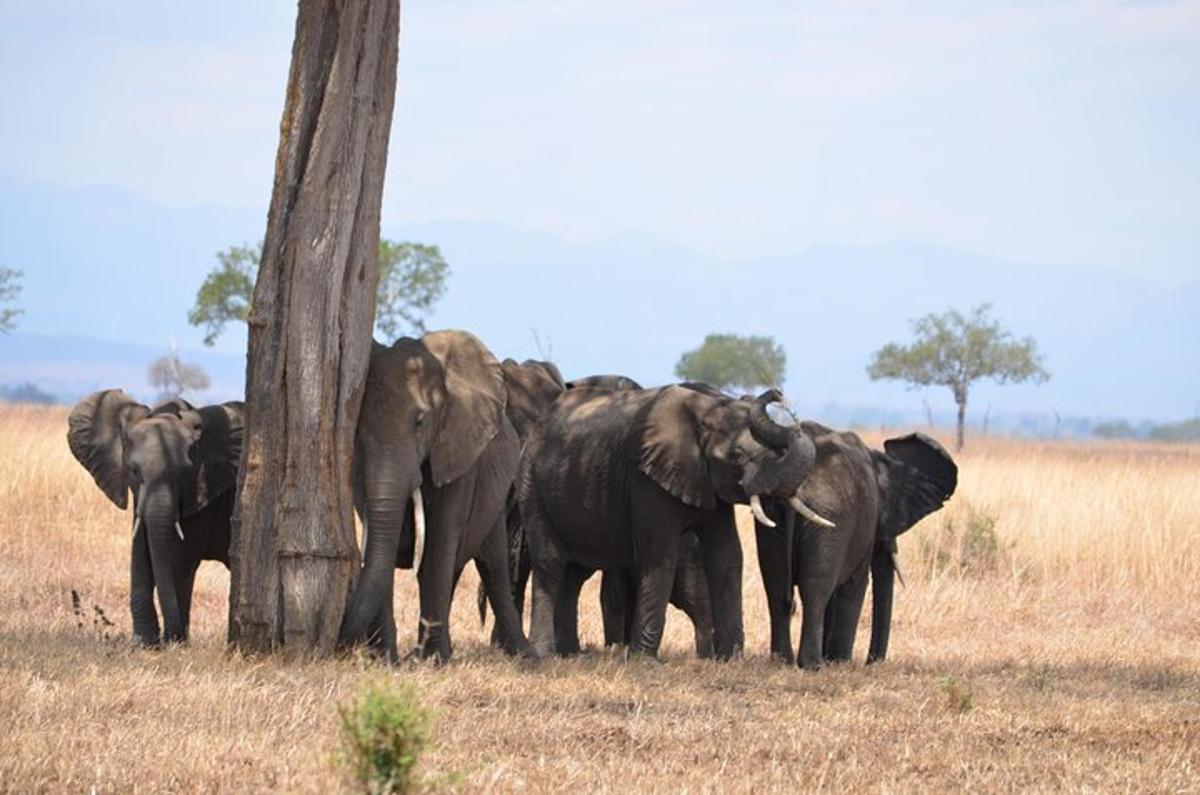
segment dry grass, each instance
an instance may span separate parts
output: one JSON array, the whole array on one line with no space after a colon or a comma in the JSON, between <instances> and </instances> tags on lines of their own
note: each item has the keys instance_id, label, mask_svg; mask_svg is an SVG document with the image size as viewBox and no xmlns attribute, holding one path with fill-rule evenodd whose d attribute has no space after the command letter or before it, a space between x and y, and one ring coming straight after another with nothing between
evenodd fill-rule
<instances>
[{"instance_id":1,"label":"dry grass","mask_svg":"<svg viewBox=\"0 0 1200 795\"><path fill-rule=\"evenodd\" d=\"M465 575L455 608L456 660L444 670L416 664L394 671L417 686L438 717L423 771L438 786L457 790L768 791L777 789L882 791L975 790L1116 790L1193 791L1200 789L1200 589L1200 448L1024 443L976 443L961 459L961 486L953 503L902 540L908 587L899 591L891 660L870 670L857 663L808 674L766 660L767 627L751 542L746 548L747 659L727 665L690 660L690 627L678 612L670 617L663 665L597 652L528 669L487 649L473 613L474 573ZM201 567L191 646L150 653L127 648L128 518L108 503L65 449L65 411L4 408L0 414L0 787L8 791L327 791L341 782L331 764L337 702L347 700L370 665L359 659L292 663L231 657L223 648L228 575L218 563ZM411 574L398 575L397 609L403 636L411 640L415 623ZM593 645L601 638L594 581L584 595L583 633ZM964 554L982 526L994 529L994 549ZM92 625L94 604L116 623L114 640ZM83 627L71 611L71 588L83 595ZM934 565L939 550L963 566Z\"/></svg>"}]
</instances>

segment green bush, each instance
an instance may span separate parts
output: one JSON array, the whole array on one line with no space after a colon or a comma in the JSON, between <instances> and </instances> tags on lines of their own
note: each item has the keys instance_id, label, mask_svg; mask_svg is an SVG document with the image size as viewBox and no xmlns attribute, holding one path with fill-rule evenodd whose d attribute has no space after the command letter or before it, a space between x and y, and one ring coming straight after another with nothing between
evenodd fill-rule
<instances>
[{"instance_id":1,"label":"green bush","mask_svg":"<svg viewBox=\"0 0 1200 795\"><path fill-rule=\"evenodd\" d=\"M339 705L340 723L340 739L339 760L359 791L376 794L409 792L418 784L416 765L427 740L430 719L412 686L398 684L386 676L365 681L354 702L349 705Z\"/></svg>"},{"instance_id":2,"label":"green bush","mask_svg":"<svg viewBox=\"0 0 1200 795\"><path fill-rule=\"evenodd\" d=\"M968 503L965 517L957 520L954 514L945 516L940 526L923 533L919 540L919 553L923 563L931 574L947 572L959 575L994 573L1009 561L1012 545L1003 543L996 529L998 519L984 510Z\"/></svg>"}]
</instances>

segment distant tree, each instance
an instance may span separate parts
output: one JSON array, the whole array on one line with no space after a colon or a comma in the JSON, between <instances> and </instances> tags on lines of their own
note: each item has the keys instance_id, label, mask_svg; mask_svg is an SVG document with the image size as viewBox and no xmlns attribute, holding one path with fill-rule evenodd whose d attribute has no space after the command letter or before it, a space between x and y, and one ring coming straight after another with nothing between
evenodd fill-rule
<instances>
[{"instance_id":1,"label":"distant tree","mask_svg":"<svg viewBox=\"0 0 1200 795\"><path fill-rule=\"evenodd\" d=\"M699 348L683 354L675 368L676 377L686 380L706 382L723 389L739 388L748 390L756 387L779 386L783 383L786 361L785 351L772 337L764 336L741 337L733 334L709 334Z\"/></svg>"},{"instance_id":2,"label":"distant tree","mask_svg":"<svg viewBox=\"0 0 1200 795\"><path fill-rule=\"evenodd\" d=\"M232 246L215 254L220 264L207 275L197 294L194 307L189 311L188 320L191 325L205 328L204 344L211 346L229 321L245 322L248 317L255 278L262 254L262 242L254 246L246 244Z\"/></svg>"},{"instance_id":3,"label":"distant tree","mask_svg":"<svg viewBox=\"0 0 1200 795\"><path fill-rule=\"evenodd\" d=\"M1157 441L1180 442L1193 442L1200 441L1200 417L1175 423L1156 425L1149 431L1149 438Z\"/></svg>"},{"instance_id":4,"label":"distant tree","mask_svg":"<svg viewBox=\"0 0 1200 795\"><path fill-rule=\"evenodd\" d=\"M950 387L958 409L956 450L963 448L965 413L970 388L977 379L990 378L1000 384L1030 381L1040 384L1049 378L1034 340L1028 336L1018 342L990 316L991 304L981 304L965 315L954 309L927 315L911 322L916 341L907 346L889 343L875 353L867 371L872 380L888 379L904 381L915 387L937 385Z\"/></svg>"},{"instance_id":5,"label":"distant tree","mask_svg":"<svg viewBox=\"0 0 1200 795\"><path fill-rule=\"evenodd\" d=\"M1096 423L1091 429L1092 435L1105 439L1129 439L1137 437L1137 430L1126 420L1117 420Z\"/></svg>"},{"instance_id":6,"label":"distant tree","mask_svg":"<svg viewBox=\"0 0 1200 795\"><path fill-rule=\"evenodd\" d=\"M31 381L16 385L7 385L0 388L0 399L9 403L20 403L40 405L54 405L58 402L55 396L43 390Z\"/></svg>"},{"instance_id":7,"label":"distant tree","mask_svg":"<svg viewBox=\"0 0 1200 795\"><path fill-rule=\"evenodd\" d=\"M155 360L148 368L147 375L149 383L159 391L159 400L182 397L187 393L201 392L210 386L210 378L200 366L181 362L177 351L173 351Z\"/></svg>"},{"instance_id":8,"label":"distant tree","mask_svg":"<svg viewBox=\"0 0 1200 795\"><path fill-rule=\"evenodd\" d=\"M24 275L22 271L0 266L0 305L7 304L15 304L21 292L22 287L18 280ZM15 318L22 314L24 310L16 306L0 306L0 333L10 333L15 327Z\"/></svg>"},{"instance_id":9,"label":"distant tree","mask_svg":"<svg viewBox=\"0 0 1200 795\"><path fill-rule=\"evenodd\" d=\"M376 305L376 330L389 343L406 333L419 334L424 332L424 318L445 292L449 268L437 246L381 239L379 249L380 272ZM219 265L208 274L198 291L195 304L188 314L189 324L205 329L204 344L212 346L229 321L245 321L250 313L253 288L262 254L262 243L255 245L236 245L216 254Z\"/></svg>"}]
</instances>

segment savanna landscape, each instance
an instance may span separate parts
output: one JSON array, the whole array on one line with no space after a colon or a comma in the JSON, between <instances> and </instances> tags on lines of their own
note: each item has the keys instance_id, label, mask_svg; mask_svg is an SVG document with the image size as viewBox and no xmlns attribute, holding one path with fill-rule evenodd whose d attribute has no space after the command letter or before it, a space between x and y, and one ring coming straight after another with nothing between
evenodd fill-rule
<instances>
[{"instance_id":1,"label":"savanna landscape","mask_svg":"<svg viewBox=\"0 0 1200 795\"><path fill-rule=\"evenodd\" d=\"M905 587L898 589L890 655L881 665L863 665L867 619L860 629L854 662L807 673L767 658L768 628L748 512L738 513L745 558L745 657L728 663L695 660L689 623L672 608L659 663L602 649L595 577L581 597L582 656L531 663L511 659L490 648L474 604L475 574L468 568L453 606L455 657L445 666L411 662L389 669L359 654L330 660L244 657L225 649L229 573L217 562L200 567L189 644L152 651L131 646L128 605L130 515L111 506L66 449L66 408L3 407L0 423L0 787L11 792L116 792L329 791L345 782L335 757L339 712L363 681L379 677L410 684L432 716L431 740L418 765L424 787L454 791L759 791L1194 791L1200 778L1200 554L1200 447L1184 444L973 439L959 455L959 488L948 504L899 540ZM414 643L416 615L413 574L399 571L394 604L402 646ZM873 445L886 434L863 433Z\"/></svg>"}]
</instances>

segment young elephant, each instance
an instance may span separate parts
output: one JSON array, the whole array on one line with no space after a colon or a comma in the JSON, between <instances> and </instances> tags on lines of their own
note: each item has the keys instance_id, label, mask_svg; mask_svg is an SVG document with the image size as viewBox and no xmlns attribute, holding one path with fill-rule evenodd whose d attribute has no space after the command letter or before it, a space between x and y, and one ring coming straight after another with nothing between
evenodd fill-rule
<instances>
[{"instance_id":1,"label":"young elephant","mask_svg":"<svg viewBox=\"0 0 1200 795\"><path fill-rule=\"evenodd\" d=\"M838 432L809 421L799 425L816 446L816 466L799 491L804 501L837 524L832 530L797 515L780 501L765 501L764 508L780 529L770 529L756 521L758 555L771 621L771 653L792 663L793 653L790 630L794 588L798 586L803 607L799 666L814 671L824 661L850 660L870 569L873 585L873 622L868 663L885 659L889 637L895 569L896 538L928 514L940 509L957 487L957 467L946 451L932 438L918 432L886 441L883 452L869 448L856 434Z\"/></svg>"},{"instance_id":2,"label":"young elephant","mask_svg":"<svg viewBox=\"0 0 1200 795\"><path fill-rule=\"evenodd\" d=\"M402 338L390 347L376 345L372 353L356 437L354 488L365 534L363 568L340 632L343 645L367 642L390 660L397 659L393 601L395 568L416 568L420 595L419 654L449 660L452 650L448 625L452 596L464 565L474 557L496 612L504 648L513 653L532 654L511 597L505 541L505 502L515 474L519 455L518 437L506 414L507 396L502 368L482 342L466 331L437 331L418 339Z\"/></svg>"},{"instance_id":3,"label":"young elephant","mask_svg":"<svg viewBox=\"0 0 1200 795\"><path fill-rule=\"evenodd\" d=\"M166 401L151 410L118 389L95 392L75 406L68 420L68 443L73 456L87 469L106 496L121 509L127 508L129 491L133 491L134 515L132 534L130 606L135 640L150 647L160 643L159 619L152 599L156 590L165 628L160 639L170 642L187 640L194 576L201 560L218 560L229 566L230 526L243 433L243 403L232 402L195 409L183 400Z\"/></svg>"},{"instance_id":4,"label":"young elephant","mask_svg":"<svg viewBox=\"0 0 1200 795\"><path fill-rule=\"evenodd\" d=\"M539 653L578 653L577 603L580 586L597 569L625 568L633 578L635 598L630 648L657 655L685 532L697 533L711 595L716 656L731 657L741 648L741 551L733 523L733 503L748 502L760 516L765 495L798 501L797 493L816 456L811 439L771 422L764 407L781 396L773 390L752 401L735 400L678 386L647 390L619 391L580 389L564 393L524 448L518 486L522 517L529 542L534 580L531 640Z\"/></svg>"}]
</instances>

